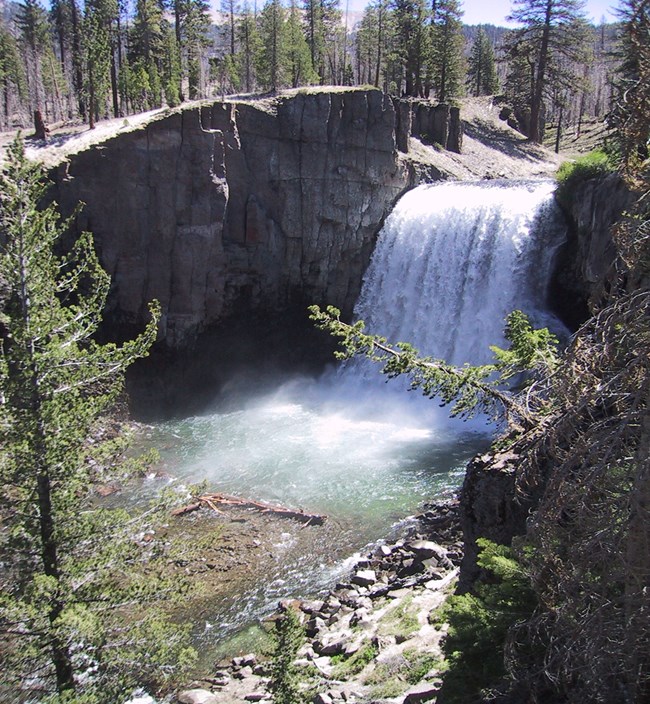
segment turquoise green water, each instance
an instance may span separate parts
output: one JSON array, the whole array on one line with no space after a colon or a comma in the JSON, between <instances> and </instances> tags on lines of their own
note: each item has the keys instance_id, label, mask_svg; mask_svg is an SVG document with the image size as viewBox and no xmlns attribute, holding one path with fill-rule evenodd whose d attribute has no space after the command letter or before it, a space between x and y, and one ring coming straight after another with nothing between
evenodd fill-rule
<instances>
[{"instance_id":1,"label":"turquoise green water","mask_svg":"<svg viewBox=\"0 0 650 704\"><path fill-rule=\"evenodd\" d=\"M209 489L329 516L325 528L305 529L290 521L273 551L276 559L270 570L256 576L231 596L215 604L204 625L198 623L199 636L212 643L222 642L274 609L278 599L313 594L333 584L346 568L346 559L372 542L389 537L398 523L419 510L425 502L447 495L461 484L467 459L487 446L490 428L480 421L471 425L448 420L435 403L391 388L381 383L370 389L336 376L318 382L297 380L266 396L242 400L230 410L161 424L147 429L148 440L161 451L164 467L174 478L177 486L206 481Z\"/></svg>"}]
</instances>

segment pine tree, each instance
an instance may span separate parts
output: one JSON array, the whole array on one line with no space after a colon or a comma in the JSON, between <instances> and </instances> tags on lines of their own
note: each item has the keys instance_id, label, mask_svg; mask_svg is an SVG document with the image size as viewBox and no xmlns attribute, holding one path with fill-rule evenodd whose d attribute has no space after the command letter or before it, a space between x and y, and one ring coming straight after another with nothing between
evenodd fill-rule
<instances>
[{"instance_id":1,"label":"pine tree","mask_svg":"<svg viewBox=\"0 0 650 704\"><path fill-rule=\"evenodd\" d=\"M465 72L464 58L463 54L465 41L462 32L462 11L458 0L437 0L432 10L431 25L431 84L436 93L438 100L443 103L457 96L461 93L464 82Z\"/></svg>"},{"instance_id":2,"label":"pine tree","mask_svg":"<svg viewBox=\"0 0 650 704\"><path fill-rule=\"evenodd\" d=\"M584 49L586 37L586 23L582 14L583 0L514 0L512 12L509 19L523 26L512 32L508 44L509 55L516 61L527 63L530 67L530 89L528 99L529 124L528 136L532 142L541 142L543 137L543 103L550 82L550 75L556 70L555 80L571 81L569 74L559 72L561 59L579 60Z\"/></svg>"},{"instance_id":3,"label":"pine tree","mask_svg":"<svg viewBox=\"0 0 650 704\"><path fill-rule=\"evenodd\" d=\"M146 110L160 106L162 97L160 86L158 65L162 63L165 46L165 39L163 10L158 0L137 0L135 14L132 27L129 35L130 42L129 51L130 74L129 97L138 110Z\"/></svg>"},{"instance_id":4,"label":"pine tree","mask_svg":"<svg viewBox=\"0 0 650 704\"><path fill-rule=\"evenodd\" d=\"M0 25L0 85L2 109L0 124L3 129L9 129L12 104L17 104L25 92L25 77L18 47L15 39L11 33Z\"/></svg>"},{"instance_id":5,"label":"pine tree","mask_svg":"<svg viewBox=\"0 0 650 704\"><path fill-rule=\"evenodd\" d=\"M303 9L303 15L304 19L306 40L310 51L312 65L319 74L323 84L324 68L325 36L323 12L323 6L320 0L304 0Z\"/></svg>"},{"instance_id":6,"label":"pine tree","mask_svg":"<svg viewBox=\"0 0 650 704\"><path fill-rule=\"evenodd\" d=\"M258 59L258 67L257 71L261 84L266 88L274 92L287 84L287 79L286 13L279 0L268 0L260 15L260 34L262 45L262 49Z\"/></svg>"},{"instance_id":7,"label":"pine tree","mask_svg":"<svg viewBox=\"0 0 650 704\"><path fill-rule=\"evenodd\" d=\"M477 96L484 95L492 95L496 93L499 85L496 70L494 51L491 42L482 27L480 26L471 50L468 62L468 87L473 95Z\"/></svg>"},{"instance_id":8,"label":"pine tree","mask_svg":"<svg viewBox=\"0 0 650 704\"><path fill-rule=\"evenodd\" d=\"M231 57L234 57L236 53L236 18L239 13L240 9L236 0L222 0L221 5L222 12L228 15L229 43L229 53Z\"/></svg>"},{"instance_id":9,"label":"pine tree","mask_svg":"<svg viewBox=\"0 0 650 704\"><path fill-rule=\"evenodd\" d=\"M84 90L87 99L89 128L94 129L96 121L106 113L106 101L110 85L111 47L111 26L114 17L117 12L117 5L115 0L86 0L83 24L84 32L84 63L86 71L85 75Z\"/></svg>"},{"instance_id":10,"label":"pine tree","mask_svg":"<svg viewBox=\"0 0 650 704\"><path fill-rule=\"evenodd\" d=\"M239 46L239 50L237 58L237 65L239 69L239 76L241 84L246 92L252 92L257 86L256 71L256 67L261 50L261 41L256 20L251 10L249 3L245 2L242 13L239 18L237 26L237 31Z\"/></svg>"},{"instance_id":11,"label":"pine tree","mask_svg":"<svg viewBox=\"0 0 650 704\"><path fill-rule=\"evenodd\" d=\"M372 84L379 88L385 72L385 67L389 52L389 44L392 34L392 27L391 18L388 6L388 0L377 0L366 7L357 34L356 46L357 58L357 82Z\"/></svg>"},{"instance_id":12,"label":"pine tree","mask_svg":"<svg viewBox=\"0 0 650 704\"><path fill-rule=\"evenodd\" d=\"M609 123L616 127L614 142L626 167L634 167L648 158L650 148L650 6L646 0L623 0L619 10L623 25L621 48L622 52L622 62L615 81L616 99L608 119Z\"/></svg>"},{"instance_id":13,"label":"pine tree","mask_svg":"<svg viewBox=\"0 0 650 704\"><path fill-rule=\"evenodd\" d=\"M276 621L274 627L273 636L275 641L271 664L269 689L271 690L274 704L298 704L303 700L300 688L300 672L294 663L298 652L305 639L305 633L296 611L291 607L287 607Z\"/></svg>"},{"instance_id":14,"label":"pine tree","mask_svg":"<svg viewBox=\"0 0 650 704\"><path fill-rule=\"evenodd\" d=\"M45 139L46 131L42 114L44 103L44 90L42 78L42 55L47 45L49 29L46 12L37 0L24 0L23 4L19 6L16 23L19 28L26 59L25 63L31 110L34 120L35 135L37 139Z\"/></svg>"},{"instance_id":15,"label":"pine tree","mask_svg":"<svg viewBox=\"0 0 650 704\"><path fill-rule=\"evenodd\" d=\"M209 4L204 0L187 0L183 34L188 80L188 93L191 100L201 97L202 93L202 66L205 50L208 45L208 31L211 23L209 15Z\"/></svg>"},{"instance_id":16,"label":"pine tree","mask_svg":"<svg viewBox=\"0 0 650 704\"><path fill-rule=\"evenodd\" d=\"M94 339L111 281L98 263L89 233L82 235L68 256L55 254L66 224L60 222L53 204L39 211L45 191L42 169L26 161L22 144L17 140L10 148L0 181L0 277L3 293L0 333L0 479L3 489L0 499L0 559L3 565L0 583L0 649L4 656L0 700L13 701L56 694L47 701L81 701L114 704L135 684L159 686L178 660L187 661L193 653L185 647L182 629L169 630L158 611L144 609L143 605L162 598L170 586L137 569L145 556L132 537L143 524L124 511L101 508L90 494L91 483L122 454L119 441L101 441L101 418L110 410L121 390L124 370L134 360L145 355L155 338L158 312L153 306L153 319L141 336L121 346L96 343Z\"/></svg>"},{"instance_id":17,"label":"pine tree","mask_svg":"<svg viewBox=\"0 0 650 704\"><path fill-rule=\"evenodd\" d=\"M395 0L395 19L399 50L402 62L406 96L424 97L424 85L428 58L430 54L431 39L425 25L428 16L428 12L423 0Z\"/></svg>"},{"instance_id":18,"label":"pine tree","mask_svg":"<svg viewBox=\"0 0 650 704\"><path fill-rule=\"evenodd\" d=\"M308 85L317 82L318 76L313 69L309 49L302 30L300 13L294 1L292 0L288 14L286 26L286 41L287 61L290 85L294 88L303 85Z\"/></svg>"},{"instance_id":19,"label":"pine tree","mask_svg":"<svg viewBox=\"0 0 650 704\"><path fill-rule=\"evenodd\" d=\"M313 68L319 75L321 84L331 83L336 84L341 82L342 76L342 64L340 60L345 39L345 30L342 25L339 0L303 0L303 14L305 30L305 36L309 49Z\"/></svg>"}]
</instances>

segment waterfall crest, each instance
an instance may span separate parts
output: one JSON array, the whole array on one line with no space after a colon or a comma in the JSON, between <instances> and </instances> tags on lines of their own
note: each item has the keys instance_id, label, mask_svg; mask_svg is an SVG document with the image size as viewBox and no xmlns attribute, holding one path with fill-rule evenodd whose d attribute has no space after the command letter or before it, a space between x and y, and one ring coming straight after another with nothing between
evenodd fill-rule
<instances>
[{"instance_id":1,"label":"waterfall crest","mask_svg":"<svg viewBox=\"0 0 650 704\"><path fill-rule=\"evenodd\" d=\"M439 184L420 186L402 197L388 218L379 236L353 316L366 322L367 330L387 337L392 342L409 341L422 353L457 364L467 362L478 364L491 361L490 345L503 345L504 318L514 309L521 309L530 316L535 326L547 326L560 333L563 325L546 309L546 295L555 253L566 237L566 227L552 196L555 186L553 181L513 182L489 181Z\"/></svg>"}]
</instances>

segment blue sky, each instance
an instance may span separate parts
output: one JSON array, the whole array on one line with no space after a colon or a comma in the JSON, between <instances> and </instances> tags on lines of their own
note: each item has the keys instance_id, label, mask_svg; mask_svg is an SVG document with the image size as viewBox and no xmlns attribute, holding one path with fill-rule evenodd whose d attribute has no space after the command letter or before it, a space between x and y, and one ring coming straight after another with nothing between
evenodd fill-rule
<instances>
[{"instance_id":1,"label":"blue sky","mask_svg":"<svg viewBox=\"0 0 650 704\"><path fill-rule=\"evenodd\" d=\"M480 24L485 23L506 26L505 17L509 14L511 6L510 0L464 0L463 4L464 14L463 21L467 24ZM585 4L585 14L592 22L599 23L603 15L608 22L615 21L616 18L611 9L619 4L614 0L588 0ZM363 10L368 0L349 0L349 11L356 11ZM341 0L341 7L345 11L345 0Z\"/></svg>"}]
</instances>

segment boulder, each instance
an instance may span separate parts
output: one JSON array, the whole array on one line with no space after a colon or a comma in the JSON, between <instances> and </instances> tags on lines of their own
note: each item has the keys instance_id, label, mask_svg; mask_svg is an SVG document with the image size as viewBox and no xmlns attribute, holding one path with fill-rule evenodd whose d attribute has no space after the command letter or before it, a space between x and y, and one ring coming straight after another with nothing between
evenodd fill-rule
<instances>
[{"instance_id":1,"label":"boulder","mask_svg":"<svg viewBox=\"0 0 650 704\"><path fill-rule=\"evenodd\" d=\"M422 540L417 540L411 542L406 545L407 549L422 561L432 559L440 559L446 557L446 550L432 541Z\"/></svg>"},{"instance_id":2,"label":"boulder","mask_svg":"<svg viewBox=\"0 0 650 704\"><path fill-rule=\"evenodd\" d=\"M333 700L331 696L327 693L319 693L314 696L313 701L312 699L313 704L333 704Z\"/></svg>"},{"instance_id":3,"label":"boulder","mask_svg":"<svg viewBox=\"0 0 650 704\"><path fill-rule=\"evenodd\" d=\"M407 691L402 701L402 704L417 704L435 699L439 691L439 684L433 683L421 682Z\"/></svg>"},{"instance_id":4,"label":"boulder","mask_svg":"<svg viewBox=\"0 0 650 704\"><path fill-rule=\"evenodd\" d=\"M219 704L219 698L211 692L207 690L198 688L196 689L186 690L179 693L177 697L179 704Z\"/></svg>"},{"instance_id":5,"label":"boulder","mask_svg":"<svg viewBox=\"0 0 650 704\"><path fill-rule=\"evenodd\" d=\"M354 574L351 580L353 584L359 585L361 587L369 587L377 582L376 572L371 569L366 569L364 570L360 570Z\"/></svg>"},{"instance_id":6,"label":"boulder","mask_svg":"<svg viewBox=\"0 0 650 704\"><path fill-rule=\"evenodd\" d=\"M322 640L318 640L314 641L313 646L315 652L322 656L331 656L343 653L345 648L348 643L348 638L336 633L336 635L328 637Z\"/></svg>"},{"instance_id":7,"label":"boulder","mask_svg":"<svg viewBox=\"0 0 650 704\"><path fill-rule=\"evenodd\" d=\"M255 666L257 663L257 658L255 654L251 653L246 655L236 657L232 659L232 664L236 667Z\"/></svg>"}]
</instances>

